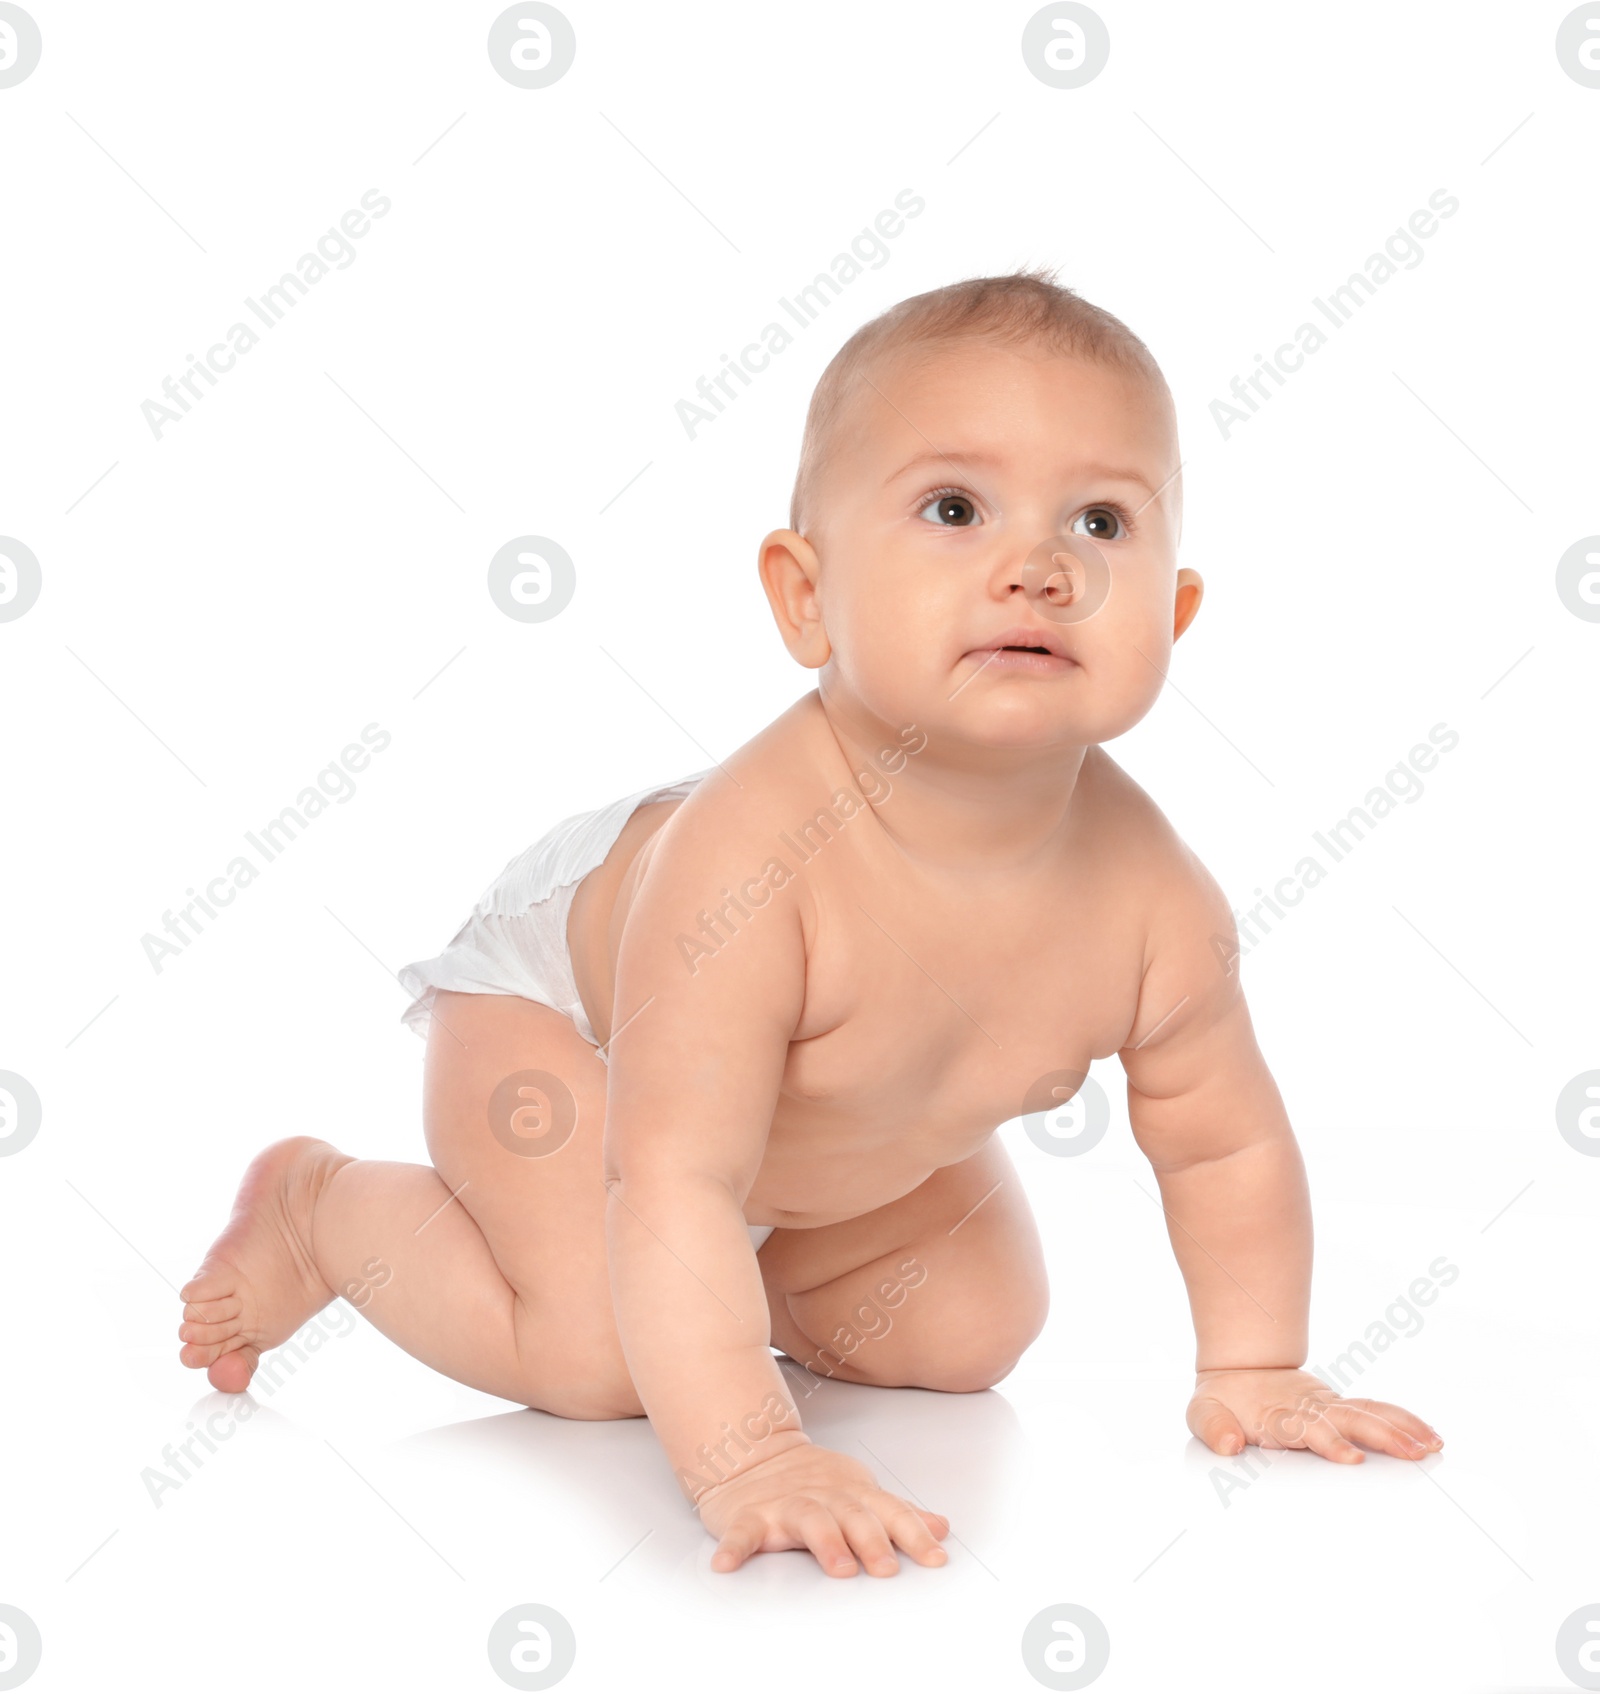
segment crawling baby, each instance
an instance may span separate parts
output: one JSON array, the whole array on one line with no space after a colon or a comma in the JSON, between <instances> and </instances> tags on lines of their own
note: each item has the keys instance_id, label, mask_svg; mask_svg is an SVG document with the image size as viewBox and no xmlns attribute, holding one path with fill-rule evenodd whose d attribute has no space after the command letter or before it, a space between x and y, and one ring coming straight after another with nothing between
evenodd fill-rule
<instances>
[{"instance_id":1,"label":"crawling baby","mask_svg":"<svg viewBox=\"0 0 1600 1694\"><path fill-rule=\"evenodd\" d=\"M957 283L901 302L854 334L823 373L809 410L789 522L761 542L759 574L783 643L819 685L714 767L564 821L510 863L442 954L403 971L411 1024L424 1034L427 1166L358 1160L309 1137L269 1146L248 1168L232 1218L183 1292L182 1359L228 1393L245 1390L258 1359L339 1294L415 1358L479 1390L571 1419L648 1417L726 1572L756 1553L803 1547L833 1576L944 1562L948 1520L883 1488L867 1465L808 1439L777 1354L839 1381L966 1392L1000 1383L1043 1327L1049 1300L1037 1226L995 1128L1025 1113L1058 1111L1096 1058L1121 1059L1134 1138L1154 1168L1198 1338L1188 1429L1215 1453L1296 1445L1343 1463L1374 1450L1417 1459L1442 1445L1428 1425L1398 1406L1342 1397L1305 1371L1312 1226L1302 1161L1241 995L1228 902L1152 801L1103 750L1148 713L1202 597L1200 577L1175 563L1182 501L1174 403L1152 355L1121 322L1035 271Z\"/></svg>"}]
</instances>

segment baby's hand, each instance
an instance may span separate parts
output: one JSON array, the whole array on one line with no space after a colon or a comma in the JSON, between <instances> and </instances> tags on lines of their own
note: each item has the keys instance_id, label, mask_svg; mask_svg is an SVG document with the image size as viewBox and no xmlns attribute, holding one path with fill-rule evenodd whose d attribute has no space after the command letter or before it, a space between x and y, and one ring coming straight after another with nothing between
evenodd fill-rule
<instances>
[{"instance_id":1,"label":"baby's hand","mask_svg":"<svg viewBox=\"0 0 1600 1694\"><path fill-rule=\"evenodd\" d=\"M1346 1399L1304 1370L1276 1368L1201 1371L1198 1375L1196 1393L1188 1408L1187 1423L1192 1433L1218 1454L1235 1455L1248 1443L1271 1449L1306 1448L1338 1463L1362 1463L1364 1455L1352 1440L1399 1458L1418 1459L1442 1448L1442 1439L1421 1419L1399 1407L1370 1399Z\"/></svg>"},{"instance_id":2,"label":"baby's hand","mask_svg":"<svg viewBox=\"0 0 1600 1694\"><path fill-rule=\"evenodd\" d=\"M944 1564L949 1556L938 1543L949 1531L947 1518L927 1512L878 1487L870 1471L854 1458L807 1443L789 1448L701 1495L698 1508L703 1525L720 1540L711 1563L716 1571L736 1570L752 1553L809 1548L828 1575L845 1577L856 1575L856 1554L870 1575L889 1576L899 1569L891 1543L896 1543L922 1565Z\"/></svg>"}]
</instances>

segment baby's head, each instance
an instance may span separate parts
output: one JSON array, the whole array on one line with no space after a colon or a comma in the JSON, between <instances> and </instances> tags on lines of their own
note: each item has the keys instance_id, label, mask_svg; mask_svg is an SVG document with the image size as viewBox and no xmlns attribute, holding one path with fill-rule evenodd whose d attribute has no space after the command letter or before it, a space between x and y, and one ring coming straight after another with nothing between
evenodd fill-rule
<instances>
[{"instance_id":1,"label":"baby's head","mask_svg":"<svg viewBox=\"0 0 1600 1694\"><path fill-rule=\"evenodd\" d=\"M762 581L790 653L819 676L824 703L866 736L914 721L937 741L1039 750L1098 743L1130 729L1157 698L1173 641L1192 620L1202 593L1198 574L1175 565L1182 499L1175 413L1168 387L1148 349L1117 319L1036 271L957 283L901 302L852 335L821 376L809 408L788 528L774 531L761 544ZM1010 643L1049 646L1050 657L994 651Z\"/></svg>"}]
</instances>

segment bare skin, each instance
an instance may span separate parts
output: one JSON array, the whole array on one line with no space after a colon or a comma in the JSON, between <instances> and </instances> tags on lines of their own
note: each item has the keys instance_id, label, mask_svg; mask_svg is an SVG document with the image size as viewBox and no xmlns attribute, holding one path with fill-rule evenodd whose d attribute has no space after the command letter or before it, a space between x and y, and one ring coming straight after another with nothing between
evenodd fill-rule
<instances>
[{"instance_id":1,"label":"bare skin","mask_svg":"<svg viewBox=\"0 0 1600 1694\"><path fill-rule=\"evenodd\" d=\"M1218 1454L1259 1442L1358 1463L1364 1447L1415 1459L1442 1444L1427 1424L1397 1406L1340 1397L1304 1371L1312 1237L1303 1166L1224 946L1234 925L1218 887L1102 745L1144 717L1201 599L1199 577L1176 567L1178 450L1168 402L1128 372L970 340L920 364L886 358L851 404L846 445L825 468L817 523L766 537L760 572L781 636L820 683L684 799L641 808L575 898L568 928L575 980L606 1060L558 1012L511 996L440 994L428 1043L424 1112L432 1168L350 1160L321 1141L280 1142L251 1166L232 1221L184 1292L183 1359L229 1392L244 1388L257 1358L339 1292L414 1356L467 1384L568 1417L648 1416L726 1571L758 1552L807 1547L829 1575L892 1574L898 1548L922 1564L943 1563L947 1519L881 1488L865 1465L809 1442L773 1349L839 1380L970 1392L1003 1380L1045 1323L1048 1297L1037 1230L995 1127L1040 1105L1038 1081L1116 1054L1125 1068L1133 1134L1154 1168L1198 1335L1189 1429ZM577 1108L571 1136L548 1156L518 1156L486 1127L491 1094L525 1069L555 1075ZM1064 534L1091 539L1110 566L1111 595L1088 616L1026 565L1038 542ZM1050 645L1052 655L1001 655L997 641ZM756 1255L745 1222L777 1226Z\"/></svg>"}]
</instances>

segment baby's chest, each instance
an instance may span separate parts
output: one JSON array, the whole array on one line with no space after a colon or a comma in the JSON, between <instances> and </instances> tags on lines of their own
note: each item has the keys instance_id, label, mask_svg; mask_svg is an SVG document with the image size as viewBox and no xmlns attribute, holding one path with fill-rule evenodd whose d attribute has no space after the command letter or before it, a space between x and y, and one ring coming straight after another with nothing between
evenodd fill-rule
<instances>
[{"instance_id":1,"label":"baby's chest","mask_svg":"<svg viewBox=\"0 0 1600 1694\"><path fill-rule=\"evenodd\" d=\"M1058 1072L1086 1072L1091 1060L1117 1052L1132 1026L1143 965L1138 936L1119 934L1114 924L1066 911L1044 913L1020 907L916 909L917 902L878 897L824 907L808 955L805 1001L785 1072L786 1093L842 1112L897 1115L914 1099L957 1134L980 1123L985 1130L1019 1113L1041 1079Z\"/></svg>"}]
</instances>

